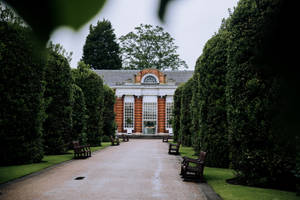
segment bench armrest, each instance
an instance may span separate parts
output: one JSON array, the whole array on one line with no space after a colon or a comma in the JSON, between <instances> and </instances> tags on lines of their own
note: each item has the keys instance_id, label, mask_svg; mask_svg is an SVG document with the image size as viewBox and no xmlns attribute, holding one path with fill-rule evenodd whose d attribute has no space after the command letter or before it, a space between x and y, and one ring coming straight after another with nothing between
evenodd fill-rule
<instances>
[{"instance_id":1,"label":"bench armrest","mask_svg":"<svg viewBox=\"0 0 300 200\"><path fill-rule=\"evenodd\" d=\"M187 162L191 162L195 161L195 162L199 160L197 157L197 159L191 158L184 156L183 159L182 163L183 161L183 163Z\"/></svg>"},{"instance_id":2,"label":"bench armrest","mask_svg":"<svg viewBox=\"0 0 300 200\"><path fill-rule=\"evenodd\" d=\"M198 166L202 166L200 165L204 166L204 161L196 160L185 160L187 161L182 164L185 166L189 166L190 164L191 163L196 164Z\"/></svg>"}]
</instances>

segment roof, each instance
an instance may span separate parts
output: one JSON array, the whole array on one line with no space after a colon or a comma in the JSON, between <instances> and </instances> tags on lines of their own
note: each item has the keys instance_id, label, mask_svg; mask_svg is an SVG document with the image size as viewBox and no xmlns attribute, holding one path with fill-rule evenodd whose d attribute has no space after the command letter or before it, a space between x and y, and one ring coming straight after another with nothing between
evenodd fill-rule
<instances>
[{"instance_id":1,"label":"roof","mask_svg":"<svg viewBox=\"0 0 300 200\"><path fill-rule=\"evenodd\" d=\"M111 87L115 86L126 85L131 85L135 84L134 81L135 75L141 70L92 70L95 72L102 78L105 84ZM182 71L177 70L175 71L160 71L166 75L166 84L169 85L178 85L182 83L187 82L192 76L194 72L194 71L190 70L186 70Z\"/></svg>"}]
</instances>

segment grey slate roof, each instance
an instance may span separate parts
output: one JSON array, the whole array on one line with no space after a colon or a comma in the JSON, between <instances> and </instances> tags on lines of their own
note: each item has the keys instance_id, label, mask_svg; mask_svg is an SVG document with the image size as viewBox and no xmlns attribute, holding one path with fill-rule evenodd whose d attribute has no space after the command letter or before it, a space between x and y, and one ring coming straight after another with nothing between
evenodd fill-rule
<instances>
[{"instance_id":1,"label":"grey slate roof","mask_svg":"<svg viewBox=\"0 0 300 200\"><path fill-rule=\"evenodd\" d=\"M134 75L141 71L139 70L93 70L103 79L104 83L110 86L115 86L127 84L134 83ZM167 84L173 84L178 85L182 83L187 82L192 76L194 72L195 71L189 70L185 70L187 71L160 71L166 75Z\"/></svg>"}]
</instances>

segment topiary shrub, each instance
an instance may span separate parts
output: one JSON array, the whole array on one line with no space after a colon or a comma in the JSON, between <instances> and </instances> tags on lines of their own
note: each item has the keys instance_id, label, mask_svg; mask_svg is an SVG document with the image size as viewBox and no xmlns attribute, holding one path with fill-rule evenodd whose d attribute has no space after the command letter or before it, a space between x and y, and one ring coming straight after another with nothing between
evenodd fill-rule
<instances>
[{"instance_id":1,"label":"topiary shrub","mask_svg":"<svg viewBox=\"0 0 300 200\"><path fill-rule=\"evenodd\" d=\"M84 95L80 87L75 84L72 84L72 127L71 140L77 140L82 144L86 144L87 140L86 127L87 115L87 111L85 102Z\"/></svg>"},{"instance_id":2,"label":"topiary shrub","mask_svg":"<svg viewBox=\"0 0 300 200\"><path fill-rule=\"evenodd\" d=\"M183 85L181 85L175 90L174 94L173 115L173 120L172 125L174 137L173 136L174 141L178 142L180 140L181 142L181 140L179 136L180 125L180 121L181 99L181 94L183 89Z\"/></svg>"},{"instance_id":3,"label":"topiary shrub","mask_svg":"<svg viewBox=\"0 0 300 200\"><path fill-rule=\"evenodd\" d=\"M228 64L226 94L228 104L227 109L228 125L229 135L232 157L232 166L237 173L237 178L238 182L243 184L290 189L295 186L295 182L292 172L295 166L295 139L290 134L289 129L283 118L285 112L286 106L285 96L283 92L284 83L282 78L282 74L272 71L273 66L261 61L264 49L263 42L269 39L266 36L269 31L270 26L269 21L276 19L281 1L273 1L269 0L261 1L257 4L255 4L259 1L241 0L231 17L229 27L230 37L228 52Z\"/></svg>"},{"instance_id":4,"label":"topiary shrub","mask_svg":"<svg viewBox=\"0 0 300 200\"><path fill-rule=\"evenodd\" d=\"M87 122L87 143L93 146L101 146L101 137L103 134L103 108L104 110L103 104L104 100L103 83L102 79L94 72L89 69L89 66L82 62L79 62L78 68L73 70L73 76L76 84L82 89L84 96L87 109L87 113L88 117Z\"/></svg>"},{"instance_id":5,"label":"topiary shrub","mask_svg":"<svg viewBox=\"0 0 300 200\"><path fill-rule=\"evenodd\" d=\"M201 150L208 152L206 159L206 165L213 167L223 167L225 168L229 166L229 148L228 143L227 120L225 89L226 84L225 82L227 59L227 32L224 28L219 30L219 33L213 36L206 44L203 50L203 53L199 59L196 66L197 70L197 74L199 74L199 78L197 83L199 88L198 90L199 94L198 96L199 106L199 118L197 118L199 125L199 141Z\"/></svg>"},{"instance_id":6,"label":"topiary shrub","mask_svg":"<svg viewBox=\"0 0 300 200\"><path fill-rule=\"evenodd\" d=\"M48 103L46 111L47 117L45 121L43 126L44 132L43 139L44 137L44 146L46 154L59 154L65 152L68 148L71 141L72 122L71 118L72 108L71 102L72 82L71 70L68 61L61 52L62 47L59 45L51 45L48 49L49 53L46 68L45 78L46 84L46 89L44 95L45 101Z\"/></svg>"},{"instance_id":7,"label":"topiary shrub","mask_svg":"<svg viewBox=\"0 0 300 200\"><path fill-rule=\"evenodd\" d=\"M115 118L114 106L115 102L115 95L113 90L106 85L103 85L104 96L103 115L103 135L110 136L115 134L116 127Z\"/></svg>"},{"instance_id":8,"label":"topiary shrub","mask_svg":"<svg viewBox=\"0 0 300 200\"><path fill-rule=\"evenodd\" d=\"M191 140L192 133L190 132L190 128L192 124L192 116L191 107L192 93L193 83L193 79L189 79L183 86L183 87L181 95L180 117L180 122L179 137L182 144L183 145L187 146L191 146L192 142L192 138Z\"/></svg>"},{"instance_id":9,"label":"topiary shrub","mask_svg":"<svg viewBox=\"0 0 300 200\"><path fill-rule=\"evenodd\" d=\"M39 162L43 157L42 134L42 124L45 118L43 97L44 85L43 81L45 61L44 49L37 45L33 39L32 32L29 28L1 20L0 23L0 139L0 165L7 165Z\"/></svg>"}]
</instances>

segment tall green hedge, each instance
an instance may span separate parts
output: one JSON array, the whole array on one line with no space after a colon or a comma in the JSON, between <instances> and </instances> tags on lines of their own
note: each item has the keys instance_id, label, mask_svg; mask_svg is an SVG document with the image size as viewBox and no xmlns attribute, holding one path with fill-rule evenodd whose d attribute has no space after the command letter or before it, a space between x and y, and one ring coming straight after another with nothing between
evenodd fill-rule
<instances>
[{"instance_id":1,"label":"tall green hedge","mask_svg":"<svg viewBox=\"0 0 300 200\"><path fill-rule=\"evenodd\" d=\"M0 20L0 139L0 165L16 164L38 162L43 158L42 137L42 124L45 117L43 100L44 82L43 83L45 61L44 50L35 44L31 30L28 28Z\"/></svg>"},{"instance_id":2,"label":"tall green hedge","mask_svg":"<svg viewBox=\"0 0 300 200\"><path fill-rule=\"evenodd\" d=\"M80 141L81 144L86 144L87 140L86 127L87 115L87 111L85 102L84 95L80 87L75 84L72 84L72 128L71 139L76 141L76 140Z\"/></svg>"},{"instance_id":3,"label":"tall green hedge","mask_svg":"<svg viewBox=\"0 0 300 200\"><path fill-rule=\"evenodd\" d=\"M104 101L103 82L101 78L94 72L89 69L89 66L82 62L79 62L78 68L73 70L73 74L75 81L76 85L77 85L82 89L85 99L87 110L88 119L87 120L87 141L90 145L97 146L101 145L101 137L103 134L103 109L104 109L103 105Z\"/></svg>"},{"instance_id":4,"label":"tall green hedge","mask_svg":"<svg viewBox=\"0 0 300 200\"><path fill-rule=\"evenodd\" d=\"M174 141L181 141L179 135L180 126L181 106L181 94L183 89L183 85L180 85L175 91L173 101L174 101L173 108L173 113L172 125L174 137Z\"/></svg>"},{"instance_id":5,"label":"tall green hedge","mask_svg":"<svg viewBox=\"0 0 300 200\"><path fill-rule=\"evenodd\" d=\"M196 65L195 73L191 80L195 83L192 90L187 89L191 81L178 88L175 92L174 125L181 118L180 124L173 127L175 133L188 137L192 134L192 142L194 147L207 151L207 164L211 166L226 167L229 163L236 173L236 178L230 181L243 184L294 190L297 176L299 185L299 147L297 152L296 145L300 137L295 137L300 131L299 119L298 115L300 108L299 104L300 94L298 73L294 73L291 62L294 58L285 39L291 42L290 34L281 27L290 28L286 24L286 19L291 19L291 4L281 0L240 0L238 5L228 19L224 20L219 32L208 41ZM190 119L190 114L184 111L190 106L192 115L191 133L185 129L185 125L190 123L184 119ZM187 91L192 92L192 101L185 99L185 95L190 95ZM198 130L197 134L192 133ZM184 112L178 112L179 109ZM296 160L298 164L296 169Z\"/></svg>"},{"instance_id":6,"label":"tall green hedge","mask_svg":"<svg viewBox=\"0 0 300 200\"><path fill-rule=\"evenodd\" d=\"M208 166L217 167L229 167L229 157L228 138L226 104L225 90L226 82L225 84L227 51L227 32L221 29L218 34L214 35L206 44L203 50L203 52L197 63L196 67L197 69L195 73L199 75L198 84L198 98L192 99L199 103L198 104L200 113L194 123L200 123L198 137L200 148L208 153L207 155L206 162Z\"/></svg>"},{"instance_id":7,"label":"tall green hedge","mask_svg":"<svg viewBox=\"0 0 300 200\"><path fill-rule=\"evenodd\" d=\"M281 86L283 85L281 76L269 70L272 66L261 65L257 60L263 50L262 45L262 41L266 40L265 35L266 31L264 27L268 27L269 23L269 19L276 16L278 12L276 8L280 4L280 0L275 2L270 0L260 1L260 5L250 0L242 0L239 3L232 16L229 28L230 34L230 39L228 51L227 95L228 109L228 120L232 158L232 166L236 170L239 180L249 185L271 185L276 186L293 184L292 171L294 167L295 157L295 146L293 143L294 139L285 137L285 130L286 126L282 119L283 110L285 109L285 104Z\"/></svg>"},{"instance_id":8,"label":"tall green hedge","mask_svg":"<svg viewBox=\"0 0 300 200\"><path fill-rule=\"evenodd\" d=\"M103 115L103 135L110 136L115 135L116 126L114 109L115 99L115 94L113 90L109 87L107 85L103 85L104 96Z\"/></svg>"},{"instance_id":9,"label":"tall green hedge","mask_svg":"<svg viewBox=\"0 0 300 200\"><path fill-rule=\"evenodd\" d=\"M71 141L72 121L71 119L72 107L71 103L72 81L71 70L68 62L66 58L53 48L49 48L48 62L47 63L45 76L46 86L44 97L47 104L46 115L47 113L47 118L43 126L44 131L43 133L45 153L50 154L57 154L65 152L69 146L68 145Z\"/></svg>"},{"instance_id":10,"label":"tall green hedge","mask_svg":"<svg viewBox=\"0 0 300 200\"><path fill-rule=\"evenodd\" d=\"M199 120L201 112L200 111L198 108L200 107L200 92L199 83L200 75L198 71L199 71L199 67L196 67L195 71L192 78L194 82L192 89L192 96L190 105L191 113L191 128L190 126L191 138L192 146L194 149L196 153L200 153L201 148L200 135L200 120ZM198 60L199 60L198 58L197 62L198 64Z\"/></svg>"},{"instance_id":11,"label":"tall green hedge","mask_svg":"<svg viewBox=\"0 0 300 200\"><path fill-rule=\"evenodd\" d=\"M183 145L187 146L191 146L192 144L192 140L191 136L192 136L191 130L192 122L192 114L190 105L191 103L192 97L193 79L190 79L189 81L184 84L182 89L181 96L180 116L180 124L179 135L179 139Z\"/></svg>"}]
</instances>

